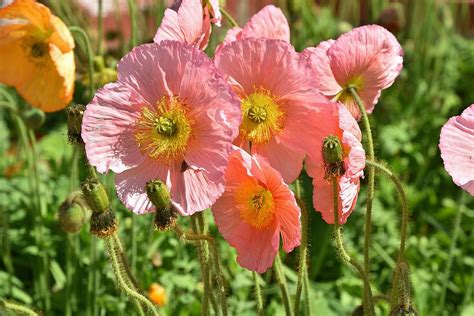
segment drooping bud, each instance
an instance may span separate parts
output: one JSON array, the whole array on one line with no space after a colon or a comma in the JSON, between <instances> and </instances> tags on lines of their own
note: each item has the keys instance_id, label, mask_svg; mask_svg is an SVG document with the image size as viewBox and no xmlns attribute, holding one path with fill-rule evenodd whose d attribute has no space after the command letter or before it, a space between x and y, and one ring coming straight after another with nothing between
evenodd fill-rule
<instances>
[{"instance_id":1,"label":"drooping bud","mask_svg":"<svg viewBox=\"0 0 474 316\"><path fill-rule=\"evenodd\" d=\"M333 164L342 162L343 158L343 153L341 144L340 140L337 136L331 135L326 137L323 141L323 149L322 147L324 163L329 164Z\"/></svg>"},{"instance_id":2,"label":"drooping bud","mask_svg":"<svg viewBox=\"0 0 474 316\"><path fill-rule=\"evenodd\" d=\"M110 205L108 197L104 187L97 179L87 178L81 185L82 191L84 195L85 199L87 203L94 213L102 213L108 211Z\"/></svg>"},{"instance_id":3,"label":"drooping bud","mask_svg":"<svg viewBox=\"0 0 474 316\"><path fill-rule=\"evenodd\" d=\"M113 212L109 208L105 211L100 213L96 212L92 212L91 221L90 232L94 235L100 238L106 238L111 236L117 231L118 227L118 223Z\"/></svg>"},{"instance_id":4,"label":"drooping bud","mask_svg":"<svg viewBox=\"0 0 474 316\"><path fill-rule=\"evenodd\" d=\"M155 225L156 229L162 230L166 230L174 226L176 222L177 216L177 212L171 201L170 193L167 187L164 183L159 180L152 180L146 183L146 190L148 197L152 203L155 207L156 211L155 216Z\"/></svg>"},{"instance_id":5,"label":"drooping bud","mask_svg":"<svg viewBox=\"0 0 474 316\"><path fill-rule=\"evenodd\" d=\"M411 294L412 293L409 267L406 261L398 261L394 274L391 292L391 300L390 298L391 311L390 315L417 315L416 309L414 307L412 303Z\"/></svg>"},{"instance_id":6,"label":"drooping bud","mask_svg":"<svg viewBox=\"0 0 474 316\"><path fill-rule=\"evenodd\" d=\"M39 109L35 108L31 108L31 109L26 110L22 115L24 121L27 126L31 129L36 130L40 128L44 123L46 118L45 117L45 113Z\"/></svg>"},{"instance_id":7,"label":"drooping bud","mask_svg":"<svg viewBox=\"0 0 474 316\"><path fill-rule=\"evenodd\" d=\"M81 128L83 116L86 106L79 104L69 106L66 110L68 130L68 139L71 144L82 144L83 142L81 135Z\"/></svg>"},{"instance_id":8,"label":"drooping bud","mask_svg":"<svg viewBox=\"0 0 474 316\"><path fill-rule=\"evenodd\" d=\"M60 226L65 232L74 233L80 231L84 224L89 220L91 215L91 211L84 200L83 192L77 191L72 191L66 199L61 205L58 212L58 221Z\"/></svg>"}]
</instances>

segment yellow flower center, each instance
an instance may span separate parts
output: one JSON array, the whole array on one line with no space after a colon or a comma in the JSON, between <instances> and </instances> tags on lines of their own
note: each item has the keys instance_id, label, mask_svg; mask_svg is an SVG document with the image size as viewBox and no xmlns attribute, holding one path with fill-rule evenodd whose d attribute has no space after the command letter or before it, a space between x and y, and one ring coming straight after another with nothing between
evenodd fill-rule
<instances>
[{"instance_id":1,"label":"yellow flower center","mask_svg":"<svg viewBox=\"0 0 474 316\"><path fill-rule=\"evenodd\" d=\"M267 227L272 222L274 215L274 204L273 197L270 191L263 187L250 181L243 183L237 191L234 197L236 205L240 208L240 217L247 223L255 228L260 229Z\"/></svg>"},{"instance_id":2,"label":"yellow flower center","mask_svg":"<svg viewBox=\"0 0 474 316\"><path fill-rule=\"evenodd\" d=\"M168 164L178 160L183 159L192 130L192 120L187 116L187 112L185 107L178 97L172 97L164 96L156 105L149 107L144 107L139 118L136 123L135 139L142 153L147 155L152 159L156 159Z\"/></svg>"},{"instance_id":3,"label":"yellow flower center","mask_svg":"<svg viewBox=\"0 0 474 316\"><path fill-rule=\"evenodd\" d=\"M338 101L344 104L348 100L353 99L353 97L349 90L349 87L353 87L357 90L359 90L363 88L363 78L360 76L356 76L348 81L346 85L344 87L334 98L335 101Z\"/></svg>"},{"instance_id":4,"label":"yellow flower center","mask_svg":"<svg viewBox=\"0 0 474 316\"><path fill-rule=\"evenodd\" d=\"M247 96L241 103L241 107L243 115L243 120L240 129L241 134L249 141L256 144L268 142L273 136L279 133L282 129L284 114L280 109L279 105L276 101L274 96L268 91L263 89L259 89Z\"/></svg>"}]
</instances>

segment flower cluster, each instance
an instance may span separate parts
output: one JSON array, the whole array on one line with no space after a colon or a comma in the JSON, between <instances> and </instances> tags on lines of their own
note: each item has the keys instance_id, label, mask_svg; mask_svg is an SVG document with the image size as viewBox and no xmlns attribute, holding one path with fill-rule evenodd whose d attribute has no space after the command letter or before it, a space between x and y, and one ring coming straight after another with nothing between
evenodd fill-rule
<instances>
[{"instance_id":1,"label":"flower cluster","mask_svg":"<svg viewBox=\"0 0 474 316\"><path fill-rule=\"evenodd\" d=\"M203 51L207 46L213 23L220 27L221 17L217 1L184 0L175 2L166 12L152 43L136 47L118 63L118 80L100 89L84 113L82 135L89 161L100 172L116 172L117 195L136 214L158 211L147 195L146 186L148 182L158 180L169 188L171 205L184 217L211 208L217 225L224 238L238 251L238 262L244 267L262 273L272 266L282 238L283 248L287 253L299 245L301 238L300 209L288 185L297 179L306 160L306 170L313 179L315 208L327 223L334 223L331 182L338 181L340 223L345 223L355 206L365 163L365 153L361 144L361 132L356 121L360 116L347 89L352 86L359 93L369 112L373 110L381 91L391 85L402 68L402 50L392 34L381 27L373 25L356 29L342 36L336 41L328 41L298 54L291 44L289 26L281 10L273 6L267 6L251 18L243 28L235 27L229 30L212 60ZM329 158L324 153L324 145L331 140L340 152L336 157Z\"/></svg>"}]
</instances>

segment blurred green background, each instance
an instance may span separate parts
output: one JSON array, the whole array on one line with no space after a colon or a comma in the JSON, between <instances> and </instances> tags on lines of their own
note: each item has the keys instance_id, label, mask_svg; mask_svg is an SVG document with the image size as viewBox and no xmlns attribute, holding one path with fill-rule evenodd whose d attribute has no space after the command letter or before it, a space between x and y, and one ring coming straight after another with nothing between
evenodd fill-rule
<instances>
[{"instance_id":1,"label":"blurred green background","mask_svg":"<svg viewBox=\"0 0 474 316\"><path fill-rule=\"evenodd\" d=\"M377 158L387 161L403 181L409 197L411 216L407 255L411 268L414 303L420 315L474 315L474 199L455 185L443 168L438 147L440 129L450 116L457 115L474 101L474 1L413 0L253 1L221 1L241 25L265 4L273 3L283 9L291 26L291 41L298 51L340 34L360 25L374 23L385 26L397 36L405 51L403 71L392 87L384 92L371 118L375 134ZM41 183L42 223L32 221L29 182L31 171L27 166L24 149L18 146L19 136L13 115L0 107L0 251L0 297L15 300L42 311L44 295L38 288L38 263L46 257L48 270L43 277L50 291L51 309L47 315L131 315L135 313L133 305L116 289L112 272L107 264L102 243L91 238L87 225L78 234L66 234L59 228L56 214L60 204L72 189L77 188L83 175L83 164L68 143L64 111L47 115L45 124L35 132L38 142L36 159ZM124 241L133 270L145 290L153 283L159 283L166 289L167 303L160 310L167 315L199 315L202 286L194 246L180 242L174 234L152 231L153 215L134 216L114 198L113 205L120 222L120 235ZM319 213L312 212L310 234L310 271L312 308L315 315L350 315L360 303L362 284L356 273L340 263L332 246L331 227L322 222ZM97 50L97 18L93 13L97 1L44 1L67 25L81 25L91 35L94 50L104 57L105 65L113 68L119 58L130 49L130 25L126 4L113 0L117 7L104 17L105 43ZM388 180L378 177L373 216L372 280L375 293L388 293L399 242L399 206L395 189ZM253 315L255 308L251 273L235 264L235 251L226 244L211 222L211 232L219 242L228 288L231 315ZM168 1L139 1L139 43L151 41ZM344 233L355 256L362 258L365 188L363 183L357 207L345 226ZM271 271L262 275L267 315L283 315L278 286ZM78 41L77 59L78 73L74 102L86 103L86 58L81 49L84 43ZM291 294L295 288L297 251L284 258ZM225 22L220 29L214 28L207 51L210 56L230 25ZM112 174L104 177L111 197L115 195ZM28 109L11 89L7 91L17 100L20 114ZM40 245L36 242L32 234L39 227L43 237ZM380 303L377 310L380 315L388 315L388 305ZM94 78L98 87L111 78L105 75ZM190 222L184 217L179 224L186 228ZM305 196L310 197L309 187L305 186ZM208 210L205 217L213 222Z\"/></svg>"}]
</instances>

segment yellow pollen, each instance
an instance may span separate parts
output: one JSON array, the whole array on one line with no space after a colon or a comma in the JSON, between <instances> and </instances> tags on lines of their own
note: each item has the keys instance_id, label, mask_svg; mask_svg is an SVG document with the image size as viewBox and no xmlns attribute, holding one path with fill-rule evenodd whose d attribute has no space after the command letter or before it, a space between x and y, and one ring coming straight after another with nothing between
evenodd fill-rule
<instances>
[{"instance_id":1,"label":"yellow pollen","mask_svg":"<svg viewBox=\"0 0 474 316\"><path fill-rule=\"evenodd\" d=\"M180 101L178 97L171 97L165 96L153 106L147 106L143 107L140 118L136 122L135 140L140 149L143 154L147 155L152 159L158 160L168 164L178 160L183 159L192 130L192 120L187 116L187 112L184 103Z\"/></svg>"},{"instance_id":2,"label":"yellow pollen","mask_svg":"<svg viewBox=\"0 0 474 316\"><path fill-rule=\"evenodd\" d=\"M276 99L269 91L262 89L257 89L255 92L247 96L241 103L241 107L243 115L243 120L240 129L241 134L249 141L256 144L268 142L271 138L282 130L284 115L275 99Z\"/></svg>"},{"instance_id":3,"label":"yellow pollen","mask_svg":"<svg viewBox=\"0 0 474 316\"><path fill-rule=\"evenodd\" d=\"M262 186L250 181L248 181L241 184L234 197L235 202L240 211L240 217L247 223L255 228L260 229L265 228L273 221L275 208L273 198L271 192Z\"/></svg>"}]
</instances>

